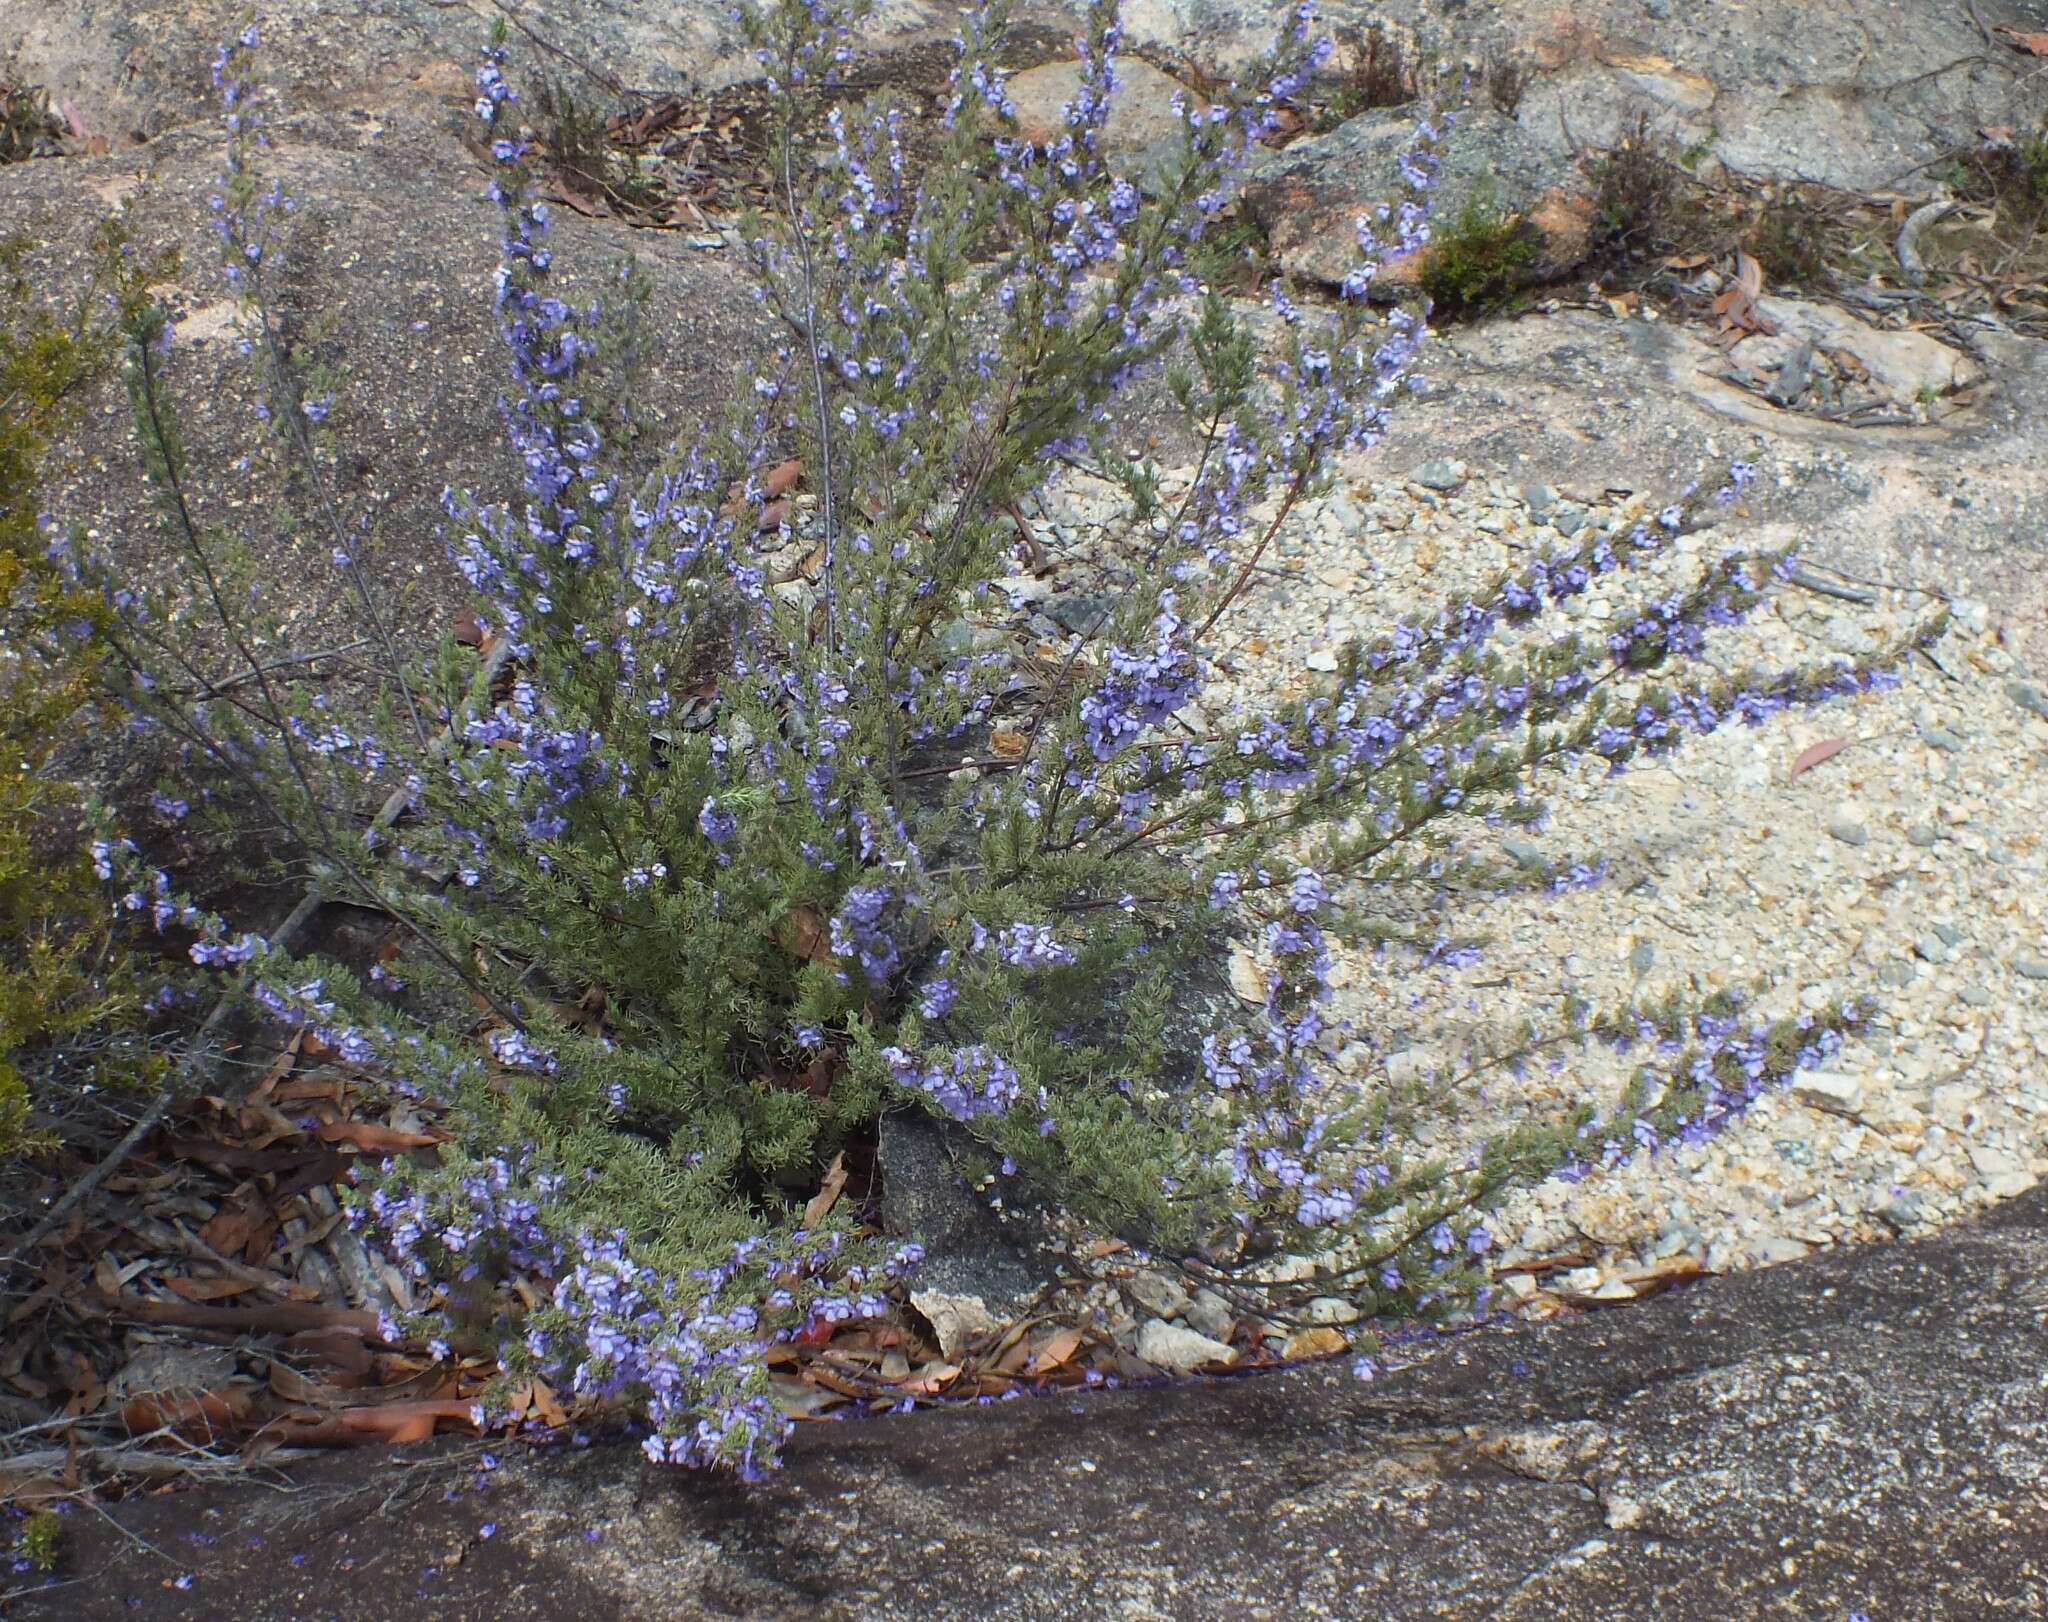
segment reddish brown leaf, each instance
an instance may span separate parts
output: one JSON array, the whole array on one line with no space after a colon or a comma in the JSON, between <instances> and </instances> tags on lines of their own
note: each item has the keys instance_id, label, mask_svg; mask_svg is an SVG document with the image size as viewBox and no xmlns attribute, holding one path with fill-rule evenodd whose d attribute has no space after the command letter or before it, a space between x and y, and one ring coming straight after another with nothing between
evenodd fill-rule
<instances>
[{"instance_id":1,"label":"reddish brown leaf","mask_svg":"<svg viewBox=\"0 0 2048 1622\"><path fill-rule=\"evenodd\" d=\"M418 1442L431 1438L438 1424L472 1432L476 1431L471 1403L457 1399L424 1399L349 1408L329 1413L310 1412L288 1415L264 1427L266 1440L309 1446L348 1446Z\"/></svg>"},{"instance_id":2,"label":"reddish brown leaf","mask_svg":"<svg viewBox=\"0 0 2048 1622\"><path fill-rule=\"evenodd\" d=\"M301 1374L280 1361L271 1361L268 1370L268 1383L273 1394L289 1403L320 1408L337 1408L348 1402L348 1395L337 1388Z\"/></svg>"},{"instance_id":3,"label":"reddish brown leaf","mask_svg":"<svg viewBox=\"0 0 2048 1622\"><path fill-rule=\"evenodd\" d=\"M454 640L460 645L481 649L485 640L485 633L482 623L474 612L465 609L456 619L453 630Z\"/></svg>"},{"instance_id":4,"label":"reddish brown leaf","mask_svg":"<svg viewBox=\"0 0 2048 1622\"><path fill-rule=\"evenodd\" d=\"M1848 745L1844 737L1830 737L1816 742L1800 752L1792 764L1789 777L1795 779L1842 751Z\"/></svg>"},{"instance_id":5,"label":"reddish brown leaf","mask_svg":"<svg viewBox=\"0 0 2048 1622\"><path fill-rule=\"evenodd\" d=\"M317 1135L325 1142L346 1144L365 1153L392 1153L436 1144L445 1141L445 1136L407 1131L367 1122L349 1120L322 1124Z\"/></svg>"},{"instance_id":6,"label":"reddish brown leaf","mask_svg":"<svg viewBox=\"0 0 2048 1622\"><path fill-rule=\"evenodd\" d=\"M560 1429L568 1424L568 1416L555 1397L553 1389L537 1378L532 1384L532 1399L530 1412L544 1424L552 1428Z\"/></svg>"},{"instance_id":7,"label":"reddish brown leaf","mask_svg":"<svg viewBox=\"0 0 2048 1622\"><path fill-rule=\"evenodd\" d=\"M1027 1364L1027 1371L1035 1375L1049 1373L1069 1361L1080 1347L1083 1333L1079 1328L1068 1326L1055 1331L1032 1351Z\"/></svg>"},{"instance_id":8,"label":"reddish brown leaf","mask_svg":"<svg viewBox=\"0 0 2048 1622\"><path fill-rule=\"evenodd\" d=\"M162 1429L171 1429L192 1442L209 1443L244 1427L251 1414L251 1400L245 1389L231 1388L225 1390L193 1393L148 1393L130 1399L122 1408L122 1420L132 1434L143 1435Z\"/></svg>"},{"instance_id":9,"label":"reddish brown leaf","mask_svg":"<svg viewBox=\"0 0 2048 1622\"><path fill-rule=\"evenodd\" d=\"M814 907L802 905L793 909L786 918L778 934L784 947L808 962L830 964L834 957L830 944L829 931L824 919Z\"/></svg>"},{"instance_id":10,"label":"reddish brown leaf","mask_svg":"<svg viewBox=\"0 0 2048 1622\"><path fill-rule=\"evenodd\" d=\"M1636 1299L1644 1299L1669 1289L1710 1275L1709 1270L1693 1256L1681 1253L1656 1263L1644 1271L1627 1275L1623 1281L1635 1290Z\"/></svg>"},{"instance_id":11,"label":"reddish brown leaf","mask_svg":"<svg viewBox=\"0 0 2048 1622\"><path fill-rule=\"evenodd\" d=\"M844 1164L844 1153L836 1154L823 1176L819 1190L806 1205L803 1216L803 1225L808 1228L813 1227L828 1213L845 1187L847 1176Z\"/></svg>"},{"instance_id":12,"label":"reddish brown leaf","mask_svg":"<svg viewBox=\"0 0 2048 1622\"><path fill-rule=\"evenodd\" d=\"M805 1370L805 1380L842 1396L859 1397L867 1394L862 1386L836 1373L822 1364L814 1364Z\"/></svg>"},{"instance_id":13,"label":"reddish brown leaf","mask_svg":"<svg viewBox=\"0 0 2048 1622\"><path fill-rule=\"evenodd\" d=\"M2048 32L2025 32L2001 25L1994 30L2017 49L2034 56L2048 56Z\"/></svg>"},{"instance_id":14,"label":"reddish brown leaf","mask_svg":"<svg viewBox=\"0 0 2048 1622\"><path fill-rule=\"evenodd\" d=\"M207 1302L247 1293L258 1287L255 1281L231 1277L195 1278L179 1277L168 1281L169 1287L186 1301Z\"/></svg>"},{"instance_id":15,"label":"reddish brown leaf","mask_svg":"<svg viewBox=\"0 0 2048 1622\"><path fill-rule=\"evenodd\" d=\"M798 484L802 476L802 464L800 459L790 458L778 464L768 472L763 483L764 492L772 501L785 495Z\"/></svg>"},{"instance_id":16,"label":"reddish brown leaf","mask_svg":"<svg viewBox=\"0 0 2048 1622\"><path fill-rule=\"evenodd\" d=\"M900 1389L917 1394L936 1394L961 1375L962 1370L958 1365L947 1363L934 1363L925 1365L897 1383Z\"/></svg>"},{"instance_id":17,"label":"reddish brown leaf","mask_svg":"<svg viewBox=\"0 0 2048 1622\"><path fill-rule=\"evenodd\" d=\"M199 1231L201 1239L220 1255L232 1259L239 1257L253 1262L260 1261L267 1252L270 1239L277 1230L277 1220L267 1201L252 1188L245 1187L229 1199Z\"/></svg>"},{"instance_id":18,"label":"reddish brown leaf","mask_svg":"<svg viewBox=\"0 0 2048 1622\"><path fill-rule=\"evenodd\" d=\"M763 533L774 530L791 519L792 505L788 497L769 502L764 506L757 520L756 530Z\"/></svg>"},{"instance_id":19,"label":"reddish brown leaf","mask_svg":"<svg viewBox=\"0 0 2048 1622\"><path fill-rule=\"evenodd\" d=\"M291 1335L282 1342L282 1350L317 1364L322 1364L346 1380L358 1383L372 1372L373 1361L360 1336L345 1328L332 1327L302 1331Z\"/></svg>"}]
</instances>

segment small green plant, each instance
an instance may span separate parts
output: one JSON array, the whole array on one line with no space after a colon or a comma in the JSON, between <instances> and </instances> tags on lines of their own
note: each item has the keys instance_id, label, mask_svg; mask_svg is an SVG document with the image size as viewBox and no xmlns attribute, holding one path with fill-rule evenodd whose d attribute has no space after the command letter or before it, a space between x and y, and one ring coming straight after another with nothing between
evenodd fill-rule
<instances>
[{"instance_id":1,"label":"small green plant","mask_svg":"<svg viewBox=\"0 0 2048 1622\"><path fill-rule=\"evenodd\" d=\"M56 154L65 126L50 107L46 90L38 86L19 85L0 80L0 164Z\"/></svg>"},{"instance_id":2,"label":"small green plant","mask_svg":"<svg viewBox=\"0 0 2048 1622\"><path fill-rule=\"evenodd\" d=\"M45 1509L31 1512L17 1530L14 1552L16 1568L44 1576L55 1571L61 1558L63 1525L62 1518L52 1510Z\"/></svg>"},{"instance_id":3,"label":"small green plant","mask_svg":"<svg viewBox=\"0 0 2048 1622\"><path fill-rule=\"evenodd\" d=\"M1787 189L1767 194L1745 243L1770 283L1809 286L1823 281L1828 276L1833 245L1824 198L1801 190Z\"/></svg>"},{"instance_id":4,"label":"small green plant","mask_svg":"<svg viewBox=\"0 0 2048 1622\"><path fill-rule=\"evenodd\" d=\"M102 292L111 292L116 310L133 308L166 266L143 264L118 226L106 227L99 238L100 278L67 319L35 301L22 268L31 245L19 236L0 244L0 646L6 658L0 665L0 1158L48 1144L51 1135L31 1126L34 1103L61 1120L68 1090L149 1083L161 1068L137 1037L143 1012L132 965L110 938L106 902L80 836L81 808L75 794L50 771L51 757L73 718L90 706L108 650L110 604L57 566L35 507L43 457L79 410L85 390L112 363L115 327L89 318Z\"/></svg>"},{"instance_id":5,"label":"small green plant","mask_svg":"<svg viewBox=\"0 0 2048 1622\"><path fill-rule=\"evenodd\" d=\"M1318 132L1331 129L1366 111L1405 105L1419 98L1418 78L1406 58L1401 42L1376 21L1362 30L1340 29L1334 32L1347 60L1329 91L1315 126Z\"/></svg>"},{"instance_id":6,"label":"small green plant","mask_svg":"<svg viewBox=\"0 0 2048 1622\"><path fill-rule=\"evenodd\" d=\"M1490 191L1476 190L1436 233L1421 262L1419 277L1421 289L1438 309L1450 314L1469 314L1500 306L1527 284L1541 255L1540 234L1528 220L1506 209Z\"/></svg>"},{"instance_id":7,"label":"small green plant","mask_svg":"<svg viewBox=\"0 0 2048 1622\"><path fill-rule=\"evenodd\" d=\"M552 170L565 189L614 206L629 214L652 208L660 201L658 188L640 171L633 159L612 142L607 116L587 104L578 104L566 83L543 75L536 80L532 92L542 143Z\"/></svg>"},{"instance_id":8,"label":"small green plant","mask_svg":"<svg viewBox=\"0 0 2048 1622\"><path fill-rule=\"evenodd\" d=\"M1697 224L1686 191L1688 180L1683 157L1673 155L1670 141L1653 130L1646 114L1641 114L1615 145L1599 155L1593 166L1593 200L1600 231L1608 252L1637 257L1670 248L1682 240Z\"/></svg>"},{"instance_id":9,"label":"small green plant","mask_svg":"<svg viewBox=\"0 0 2048 1622\"><path fill-rule=\"evenodd\" d=\"M1504 116L1514 118L1534 76L1534 65L1528 57L1515 53L1497 49L1487 53L1482 72L1483 85L1489 104Z\"/></svg>"}]
</instances>

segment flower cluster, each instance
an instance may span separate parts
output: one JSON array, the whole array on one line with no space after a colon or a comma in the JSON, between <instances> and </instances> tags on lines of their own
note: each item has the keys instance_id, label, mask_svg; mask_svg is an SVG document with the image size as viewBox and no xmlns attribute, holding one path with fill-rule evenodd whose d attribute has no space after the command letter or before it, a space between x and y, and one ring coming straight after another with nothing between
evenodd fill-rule
<instances>
[{"instance_id":1,"label":"flower cluster","mask_svg":"<svg viewBox=\"0 0 2048 1622\"><path fill-rule=\"evenodd\" d=\"M964 1122L978 1115L1006 1113L1021 1097L1022 1084L1015 1067L983 1043L920 1059L893 1045L882 1050L882 1058L895 1084L927 1094L949 1117Z\"/></svg>"},{"instance_id":2,"label":"flower cluster","mask_svg":"<svg viewBox=\"0 0 2048 1622\"><path fill-rule=\"evenodd\" d=\"M790 1425L768 1396L764 1345L816 1325L879 1316L888 1309L886 1290L922 1259L919 1246L899 1246L878 1261L855 1259L838 1231L744 1236L705 1266L672 1272L642 1261L624 1231L565 1227L554 1214L566 1180L522 1155L494 1155L420 1180L410 1168L386 1164L382 1179L352 1199L349 1219L380 1242L424 1297L409 1326L387 1318L381 1332L394 1342L417 1330L435 1356L448 1357L454 1339L510 1339L525 1365L583 1404L605 1409L630 1396L649 1424L643 1448L652 1462L727 1467L752 1480L769 1468ZM547 1304L529 1312L522 1289L539 1284Z\"/></svg>"}]
</instances>

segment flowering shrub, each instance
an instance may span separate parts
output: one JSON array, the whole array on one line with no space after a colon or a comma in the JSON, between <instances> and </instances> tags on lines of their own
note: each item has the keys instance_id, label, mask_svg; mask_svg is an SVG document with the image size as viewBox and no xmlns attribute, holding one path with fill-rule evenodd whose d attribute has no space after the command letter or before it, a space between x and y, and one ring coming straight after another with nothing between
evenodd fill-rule
<instances>
[{"instance_id":1,"label":"flowering shrub","mask_svg":"<svg viewBox=\"0 0 2048 1622\"><path fill-rule=\"evenodd\" d=\"M1359 260L1333 309L1272 295L1279 352L1263 355L1232 302L1199 284L1196 255L1253 148L1326 54L1303 8L1239 90L1182 113L1178 148L1138 183L1102 155L1121 42L1114 5L1097 4L1076 47L1083 73L1060 132L1040 145L1018 136L999 67L1000 3L966 17L937 151L911 163L901 109L833 96L859 13L826 0L777 0L747 17L778 110L772 152L781 206L737 239L780 340L746 371L727 416L703 422L643 481L618 458L618 330L602 308L563 298L500 35L475 81L504 233L494 298L509 372L503 420L524 472L517 495L447 489L448 541L494 656L447 648L423 670L392 642L359 549L320 479L330 388L309 387L266 302L289 198L259 181L253 26L217 62L231 151L215 213L277 443L298 457L390 686L374 715L319 702L257 660L180 493L186 474L164 388L160 325L137 323L130 370L151 477L222 621L221 657L248 678L233 705L179 699L147 675L162 599L123 603L124 699L315 857L328 892L390 912L406 946L363 979L337 964L299 961L141 882L134 907L195 930L195 961L248 965L253 996L416 1095L452 1106L461 1137L435 1167L394 1166L359 1206L412 1276L428 1334L489 1338L508 1363L642 1405L656 1458L761 1468L780 1431L763 1397L762 1338L879 1307L878 1289L915 1257L804 1223L797 1201L834 1145L891 1106L936 1110L1081 1217L1252 1282L1282 1252L1320 1257L1320 1278L1384 1320L1453 1311L1481 1285L1485 1210L1506 1186L1705 1132L1839 1040L1848 1011L1745 1025L1732 1004L1564 1011L1558 1033L1526 1032L1488 1063L1589 1035L1652 1049L1619 1114L1529 1122L1451 1166L1417 1149L1418 1101L1329 1066L1328 934L1386 881L1482 882L1436 855L1443 829L1474 817L1534 821L1546 778L1589 755L1620 769L1699 734L1872 686L1890 659L1729 678L1698 660L1710 633L1755 609L1783 558L1728 549L1603 638L1548 632L1552 611L1602 577L1625 581L1735 499L1748 468L1623 533L1583 538L1348 651L1327 690L1270 714L1200 719L1212 640L1294 511L1385 430L1426 331L1422 307L1376 314L1364 298L1382 261L1423 244L1444 110L1419 123L1402 194L1358 225ZM1130 583L1047 660L1000 633L1022 501L1071 476L1119 490ZM1174 994L1233 929L1255 934L1266 964L1262 1007L1204 1032L1185 1029ZM1114 448L1109 412L1141 387L1170 397L1197 435L1196 465L1177 476ZM362 835L356 812L395 788L409 815ZM539 1308L511 1285L535 1274L553 1283Z\"/></svg>"}]
</instances>

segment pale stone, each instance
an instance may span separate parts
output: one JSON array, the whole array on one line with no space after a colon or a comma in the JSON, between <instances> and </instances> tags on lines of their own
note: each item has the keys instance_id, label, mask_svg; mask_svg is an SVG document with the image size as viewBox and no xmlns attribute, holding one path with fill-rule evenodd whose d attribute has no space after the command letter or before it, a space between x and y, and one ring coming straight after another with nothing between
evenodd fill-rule
<instances>
[{"instance_id":1,"label":"pale stone","mask_svg":"<svg viewBox=\"0 0 2048 1622\"><path fill-rule=\"evenodd\" d=\"M1153 1319L1146 1322L1139 1334L1135 1350L1139 1358L1158 1367L1188 1370L1212 1363L1229 1363L1236 1355L1230 1346L1187 1327Z\"/></svg>"}]
</instances>

